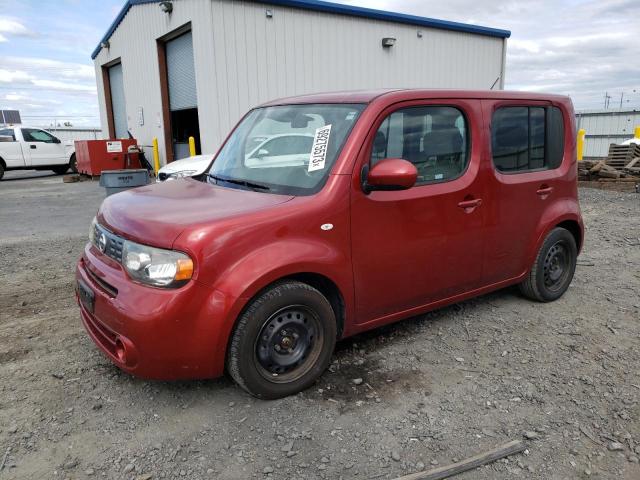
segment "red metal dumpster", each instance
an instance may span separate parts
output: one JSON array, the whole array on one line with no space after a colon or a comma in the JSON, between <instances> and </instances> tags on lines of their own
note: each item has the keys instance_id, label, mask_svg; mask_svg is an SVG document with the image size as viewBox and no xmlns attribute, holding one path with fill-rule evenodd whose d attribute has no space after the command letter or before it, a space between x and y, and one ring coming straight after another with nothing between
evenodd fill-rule
<instances>
[{"instance_id":1,"label":"red metal dumpster","mask_svg":"<svg viewBox=\"0 0 640 480\"><path fill-rule=\"evenodd\" d=\"M140 169L141 166L138 153L128 153L129 147L137 145L137 140L133 139L120 139L118 140L79 140L75 141L75 150L78 172L83 174L95 176L100 175L103 170L134 169Z\"/></svg>"}]
</instances>

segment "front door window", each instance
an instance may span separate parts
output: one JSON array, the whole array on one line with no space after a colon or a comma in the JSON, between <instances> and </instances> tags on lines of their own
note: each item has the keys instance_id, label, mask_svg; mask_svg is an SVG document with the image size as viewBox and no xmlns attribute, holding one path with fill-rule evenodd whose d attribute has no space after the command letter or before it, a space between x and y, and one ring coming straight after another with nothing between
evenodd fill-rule
<instances>
[{"instance_id":1,"label":"front door window","mask_svg":"<svg viewBox=\"0 0 640 480\"><path fill-rule=\"evenodd\" d=\"M380 126L376 134L371 155L371 165L384 158L401 158L412 162L418 170L417 185L451 180L460 176L465 170L469 160L468 133L464 116L459 109L449 106L426 106L424 107L414 107L398 110L387 117Z\"/></svg>"}]
</instances>

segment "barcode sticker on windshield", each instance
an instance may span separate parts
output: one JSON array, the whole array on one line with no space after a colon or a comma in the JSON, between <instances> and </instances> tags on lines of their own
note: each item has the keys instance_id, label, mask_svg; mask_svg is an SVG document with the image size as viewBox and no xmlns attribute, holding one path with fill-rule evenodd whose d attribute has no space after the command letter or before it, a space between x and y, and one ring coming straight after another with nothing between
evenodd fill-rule
<instances>
[{"instance_id":1,"label":"barcode sticker on windshield","mask_svg":"<svg viewBox=\"0 0 640 480\"><path fill-rule=\"evenodd\" d=\"M330 124L323 127L316 129L314 140L311 151L308 168L308 172L324 169L329 139L332 125Z\"/></svg>"}]
</instances>

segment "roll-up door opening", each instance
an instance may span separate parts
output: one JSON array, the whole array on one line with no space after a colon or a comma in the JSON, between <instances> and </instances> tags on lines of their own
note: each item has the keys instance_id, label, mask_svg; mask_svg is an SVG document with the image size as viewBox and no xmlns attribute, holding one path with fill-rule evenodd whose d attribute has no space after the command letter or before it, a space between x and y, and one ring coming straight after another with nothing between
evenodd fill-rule
<instances>
[{"instance_id":1,"label":"roll-up door opening","mask_svg":"<svg viewBox=\"0 0 640 480\"><path fill-rule=\"evenodd\" d=\"M201 153L195 75L193 51L192 33L189 31L166 42L166 61L168 92L173 154L173 160L181 159L189 156L188 138L194 136L197 154Z\"/></svg>"},{"instance_id":2,"label":"roll-up door opening","mask_svg":"<svg viewBox=\"0 0 640 480\"><path fill-rule=\"evenodd\" d=\"M108 91L110 98L110 104L111 108L109 112L112 127L109 133L111 137L123 139L128 137L127 116L126 111L125 96L123 80L123 71L121 62L107 68L108 84Z\"/></svg>"}]
</instances>

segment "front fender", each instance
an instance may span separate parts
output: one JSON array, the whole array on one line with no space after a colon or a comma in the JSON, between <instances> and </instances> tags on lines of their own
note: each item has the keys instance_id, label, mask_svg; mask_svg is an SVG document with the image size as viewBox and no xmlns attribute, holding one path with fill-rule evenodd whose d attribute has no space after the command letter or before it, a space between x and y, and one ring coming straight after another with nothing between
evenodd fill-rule
<instances>
[{"instance_id":1,"label":"front fender","mask_svg":"<svg viewBox=\"0 0 640 480\"><path fill-rule=\"evenodd\" d=\"M220 326L224 332L219 337L218 349L226 349L228 338L238 317L251 299L260 291L280 279L304 273L320 275L332 281L339 289L345 304L345 313L347 318L351 318L354 297L351 261L344 252L327 242L314 241L307 238L300 238L279 241L264 245L241 258L219 274L218 279L213 286L214 290L223 294L228 304L224 321Z\"/></svg>"}]
</instances>

